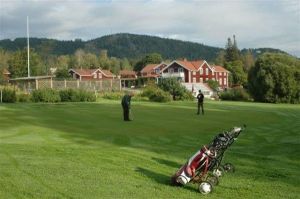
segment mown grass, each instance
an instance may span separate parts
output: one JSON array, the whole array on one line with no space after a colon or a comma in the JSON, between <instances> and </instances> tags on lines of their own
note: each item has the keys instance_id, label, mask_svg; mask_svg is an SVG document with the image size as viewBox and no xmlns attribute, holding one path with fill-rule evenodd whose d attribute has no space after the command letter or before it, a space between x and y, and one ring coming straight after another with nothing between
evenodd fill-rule
<instances>
[{"instance_id":1,"label":"mown grass","mask_svg":"<svg viewBox=\"0 0 300 199\"><path fill-rule=\"evenodd\" d=\"M133 122L123 122L120 103L116 101L103 101L98 103L35 104L0 104L0 198L196 198L203 197L197 191L197 186L193 184L183 187L173 187L169 185L169 178L188 158L204 144L208 143L219 132L238 125L247 124L247 129L227 152L225 156L225 161L233 163L237 171L233 174L228 174L222 177L220 184L208 198L299 198L300 192L299 188L300 126L300 105L265 104L230 102L217 102L209 101L205 103L205 116L196 116L195 103L189 102L175 102L164 104L144 102L132 102Z\"/></svg>"}]
</instances>

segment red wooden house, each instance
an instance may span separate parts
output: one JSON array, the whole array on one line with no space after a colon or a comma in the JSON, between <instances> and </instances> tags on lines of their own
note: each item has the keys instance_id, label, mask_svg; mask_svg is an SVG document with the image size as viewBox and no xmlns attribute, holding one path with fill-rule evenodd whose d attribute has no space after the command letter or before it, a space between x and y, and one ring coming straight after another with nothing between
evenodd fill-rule
<instances>
[{"instance_id":1,"label":"red wooden house","mask_svg":"<svg viewBox=\"0 0 300 199\"><path fill-rule=\"evenodd\" d=\"M98 80L111 79L115 79L113 78L117 77L108 70L96 69L70 69L69 72L74 79L85 80Z\"/></svg>"},{"instance_id":2,"label":"red wooden house","mask_svg":"<svg viewBox=\"0 0 300 199\"><path fill-rule=\"evenodd\" d=\"M161 77L161 73L163 69L163 68L167 66L165 63L161 63L159 64L149 64L147 65L141 70L140 75L142 78L156 78Z\"/></svg>"},{"instance_id":3,"label":"red wooden house","mask_svg":"<svg viewBox=\"0 0 300 199\"><path fill-rule=\"evenodd\" d=\"M121 70L120 69L119 74L120 79L128 80L132 80L137 79L137 73L135 71L129 70L123 69L125 70Z\"/></svg>"},{"instance_id":4,"label":"red wooden house","mask_svg":"<svg viewBox=\"0 0 300 199\"><path fill-rule=\"evenodd\" d=\"M162 76L163 78L172 77L176 77L182 81L184 83L203 83L207 81L208 80L213 80L218 81L220 88L224 88L228 87L228 79L229 71L220 66L211 66L204 60L189 61L185 60L176 60L171 63L162 69Z\"/></svg>"}]
</instances>

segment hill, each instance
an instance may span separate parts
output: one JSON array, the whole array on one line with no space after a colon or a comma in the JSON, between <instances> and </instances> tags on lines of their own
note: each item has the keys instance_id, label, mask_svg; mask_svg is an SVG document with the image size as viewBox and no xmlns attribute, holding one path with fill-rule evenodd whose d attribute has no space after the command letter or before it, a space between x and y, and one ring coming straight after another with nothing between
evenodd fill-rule
<instances>
[{"instance_id":1,"label":"hill","mask_svg":"<svg viewBox=\"0 0 300 199\"><path fill-rule=\"evenodd\" d=\"M35 49L38 53L52 55L67 55L74 54L76 50L83 49L87 52L91 52L95 54L99 54L100 50L108 50L108 55L114 57L123 58L138 59L146 54L155 52L159 53L166 59L186 58L191 60L196 59L204 59L210 61L214 60L222 48L214 47L192 42L156 37L157 36L140 35L124 33L109 35L86 41L79 39L71 40L67 41L43 38L30 38L30 46ZM26 38L17 38L13 40L5 39L0 41L0 48L10 51L15 51L26 47ZM268 52L284 52L280 50L268 48L261 48L259 49L250 49L254 54ZM244 48L241 52L245 52Z\"/></svg>"}]
</instances>

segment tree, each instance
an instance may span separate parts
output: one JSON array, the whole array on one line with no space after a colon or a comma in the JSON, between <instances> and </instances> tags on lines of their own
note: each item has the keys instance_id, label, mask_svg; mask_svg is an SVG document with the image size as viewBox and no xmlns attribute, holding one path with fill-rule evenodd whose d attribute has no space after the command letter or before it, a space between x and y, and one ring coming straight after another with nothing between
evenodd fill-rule
<instances>
[{"instance_id":1,"label":"tree","mask_svg":"<svg viewBox=\"0 0 300 199\"><path fill-rule=\"evenodd\" d=\"M266 53L261 56L257 60L254 67L250 69L248 76L249 90L253 97L255 101L268 102L275 102L296 103L300 103L300 80L299 76L300 72L300 62L297 58L284 54Z\"/></svg>"},{"instance_id":2,"label":"tree","mask_svg":"<svg viewBox=\"0 0 300 199\"><path fill-rule=\"evenodd\" d=\"M59 68L61 69L57 69L55 73L56 74L56 78L65 79L72 77L71 76L69 72L68 73L68 69L64 68Z\"/></svg>"},{"instance_id":3,"label":"tree","mask_svg":"<svg viewBox=\"0 0 300 199\"><path fill-rule=\"evenodd\" d=\"M247 73L244 72L243 67L243 63L240 61L234 61L230 62L226 62L224 67L230 71L230 78L229 80L231 84L240 85L246 86L247 82Z\"/></svg>"},{"instance_id":4,"label":"tree","mask_svg":"<svg viewBox=\"0 0 300 199\"><path fill-rule=\"evenodd\" d=\"M224 66L226 60L225 59L225 52L226 51L222 50L218 53L216 60L215 58L215 64L219 65Z\"/></svg>"},{"instance_id":5,"label":"tree","mask_svg":"<svg viewBox=\"0 0 300 199\"><path fill-rule=\"evenodd\" d=\"M207 80L206 83L208 83L209 87L213 89L214 91L218 91L219 85L219 83L217 81L213 80Z\"/></svg>"},{"instance_id":6,"label":"tree","mask_svg":"<svg viewBox=\"0 0 300 199\"><path fill-rule=\"evenodd\" d=\"M83 65L87 67L92 69L97 68L99 68L100 65L99 64L98 59L96 55L91 53L88 53L84 55L83 60Z\"/></svg>"},{"instance_id":7,"label":"tree","mask_svg":"<svg viewBox=\"0 0 300 199\"><path fill-rule=\"evenodd\" d=\"M68 69L70 65L70 57L66 55L62 55L58 57L57 60L57 68L64 69Z\"/></svg>"},{"instance_id":8,"label":"tree","mask_svg":"<svg viewBox=\"0 0 300 199\"><path fill-rule=\"evenodd\" d=\"M123 69L127 69L131 70L132 68L131 64L130 63L127 58L122 58L124 59L121 59L120 63L120 67L123 71Z\"/></svg>"},{"instance_id":9,"label":"tree","mask_svg":"<svg viewBox=\"0 0 300 199\"><path fill-rule=\"evenodd\" d=\"M185 96L188 96L187 92L188 92L185 87L181 85L179 81L175 78L163 78L165 79L161 79L158 85L162 90L169 92L172 96L173 100L180 100L185 98Z\"/></svg>"},{"instance_id":10,"label":"tree","mask_svg":"<svg viewBox=\"0 0 300 199\"><path fill-rule=\"evenodd\" d=\"M244 71L247 72L254 66L255 62L255 60L252 52L248 49L244 55L242 56L243 66Z\"/></svg>"},{"instance_id":11,"label":"tree","mask_svg":"<svg viewBox=\"0 0 300 199\"><path fill-rule=\"evenodd\" d=\"M135 64L134 69L136 71L141 71L143 67L147 65L148 64L157 64L161 63L163 59L162 60L162 56L158 53L152 53L150 54L149 54L144 57L139 61Z\"/></svg>"},{"instance_id":12,"label":"tree","mask_svg":"<svg viewBox=\"0 0 300 199\"><path fill-rule=\"evenodd\" d=\"M99 59L98 61L101 68L105 69L109 69L110 67L110 61L107 54L107 50L101 50L99 55Z\"/></svg>"},{"instance_id":13,"label":"tree","mask_svg":"<svg viewBox=\"0 0 300 199\"><path fill-rule=\"evenodd\" d=\"M233 35L234 41L232 44L231 38L228 38L227 43L225 47L225 60L228 62L240 60L240 52L237 46L237 41L236 43L235 35Z\"/></svg>"},{"instance_id":14,"label":"tree","mask_svg":"<svg viewBox=\"0 0 300 199\"><path fill-rule=\"evenodd\" d=\"M11 54L4 50L0 48L0 68L8 68L8 61L11 55Z\"/></svg>"},{"instance_id":15,"label":"tree","mask_svg":"<svg viewBox=\"0 0 300 199\"><path fill-rule=\"evenodd\" d=\"M14 52L8 62L9 66L9 70L11 74L12 77L23 77L28 75L27 64L27 49L25 48L26 49L16 51L15 54ZM38 75L42 75L44 71L42 66L42 62L40 57L32 48L30 51L30 74L31 76Z\"/></svg>"},{"instance_id":16,"label":"tree","mask_svg":"<svg viewBox=\"0 0 300 199\"><path fill-rule=\"evenodd\" d=\"M3 75L4 71L4 68L1 68L0 66L0 86L4 81L4 73Z\"/></svg>"},{"instance_id":17,"label":"tree","mask_svg":"<svg viewBox=\"0 0 300 199\"><path fill-rule=\"evenodd\" d=\"M80 49L78 49L78 51L77 49L75 53L76 67L78 68L82 68L87 67L83 65L83 61L85 53L84 50Z\"/></svg>"}]
</instances>

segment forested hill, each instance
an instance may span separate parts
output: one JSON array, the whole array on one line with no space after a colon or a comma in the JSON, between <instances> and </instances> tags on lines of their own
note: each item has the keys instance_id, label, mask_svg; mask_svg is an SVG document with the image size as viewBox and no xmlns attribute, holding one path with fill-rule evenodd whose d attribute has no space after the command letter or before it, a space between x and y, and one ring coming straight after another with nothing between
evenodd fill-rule
<instances>
[{"instance_id":1,"label":"forested hill","mask_svg":"<svg viewBox=\"0 0 300 199\"><path fill-rule=\"evenodd\" d=\"M162 38L158 37L142 35L124 34L116 34L114 35L104 36L100 38L92 40L87 42L87 47L91 47L91 50L96 49L108 49L109 55L119 57L123 57L134 58L142 56L148 53L156 52L161 54L164 59L187 58L192 60L200 58L210 60L214 60L221 49L219 48L208 46L202 44L171 39Z\"/></svg>"},{"instance_id":2,"label":"forested hill","mask_svg":"<svg viewBox=\"0 0 300 199\"><path fill-rule=\"evenodd\" d=\"M163 38L152 36L130 34L124 33L120 33L101 37L99 38L87 41L83 41L79 39L72 41L64 41L42 38L30 38L30 47L35 49L39 54L58 55L69 55L74 54L77 49L82 49L86 52L91 52L98 55L100 51L104 49L108 51L108 55L112 57L124 58L124 57L133 59L140 58L146 54L156 52L161 54L164 59L186 58L192 60L201 58L210 61L214 60L219 52L222 48L213 47L197 43ZM26 38L18 38L12 41L7 39L0 41L0 48L10 51L15 51L26 47ZM283 52L276 49L264 48L266 49L251 49L255 56L256 52L262 53L266 51L271 52ZM227 41L225 37L223 41Z\"/></svg>"}]
</instances>

